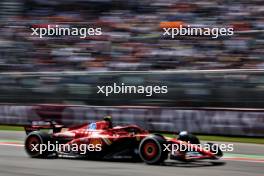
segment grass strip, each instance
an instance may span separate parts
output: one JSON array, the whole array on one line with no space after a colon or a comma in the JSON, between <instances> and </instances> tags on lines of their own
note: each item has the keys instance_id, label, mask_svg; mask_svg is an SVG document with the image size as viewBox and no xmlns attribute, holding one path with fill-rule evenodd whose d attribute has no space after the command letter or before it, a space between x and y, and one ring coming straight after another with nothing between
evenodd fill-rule
<instances>
[{"instance_id":1,"label":"grass strip","mask_svg":"<svg viewBox=\"0 0 264 176\"><path fill-rule=\"evenodd\" d=\"M24 131L24 128L20 126L14 126L4 125L0 125L0 130L4 131L2 130L7 131Z\"/></svg>"}]
</instances>

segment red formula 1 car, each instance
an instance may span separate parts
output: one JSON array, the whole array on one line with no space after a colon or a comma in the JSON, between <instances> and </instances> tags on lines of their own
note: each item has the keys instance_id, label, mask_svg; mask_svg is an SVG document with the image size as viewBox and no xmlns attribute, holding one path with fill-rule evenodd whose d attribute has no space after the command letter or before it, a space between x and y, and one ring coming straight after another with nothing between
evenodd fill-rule
<instances>
[{"instance_id":1,"label":"red formula 1 car","mask_svg":"<svg viewBox=\"0 0 264 176\"><path fill-rule=\"evenodd\" d=\"M159 134L151 134L147 131L135 125L122 126L118 126L111 128L107 128L99 122L89 124L85 124L71 128L66 128L53 122L41 122L25 127L27 135L25 142L25 150L30 157L37 158L46 158L54 156L81 156L93 159L126 159L141 160L148 164L158 164L164 162L169 157L174 160L192 161L202 159L219 159L222 155L222 151L218 148L212 148L213 144L208 144L209 148L205 149L197 145L200 143L197 137L187 133L180 134L180 138L171 138L165 137ZM50 129L49 132L47 130L43 131L43 129Z\"/></svg>"}]
</instances>

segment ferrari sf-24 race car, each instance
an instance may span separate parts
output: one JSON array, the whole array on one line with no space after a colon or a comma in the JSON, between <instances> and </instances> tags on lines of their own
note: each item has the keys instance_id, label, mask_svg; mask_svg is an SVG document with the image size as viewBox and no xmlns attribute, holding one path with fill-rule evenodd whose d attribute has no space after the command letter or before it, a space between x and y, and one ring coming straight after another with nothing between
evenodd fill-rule
<instances>
[{"instance_id":1,"label":"ferrari sf-24 race car","mask_svg":"<svg viewBox=\"0 0 264 176\"><path fill-rule=\"evenodd\" d=\"M31 125L25 126L27 136L25 140L25 149L28 155L33 158L43 158L69 156L76 157L86 157L90 159L101 159L105 160L122 159L128 159L142 161L148 164L160 164L169 158L173 160L189 161L205 159L210 159L215 160L220 158L223 154L219 147L213 148L213 143L208 143L209 148L205 149L196 145L201 143L196 136L184 132L177 138L171 138L158 134L152 134L136 125L119 126L108 128L100 125L100 122L85 124L67 128L52 121L46 121L44 122L33 122ZM86 145L85 151L80 148ZM49 145L53 145L53 147L46 147ZM65 147L66 144L69 147Z\"/></svg>"}]
</instances>

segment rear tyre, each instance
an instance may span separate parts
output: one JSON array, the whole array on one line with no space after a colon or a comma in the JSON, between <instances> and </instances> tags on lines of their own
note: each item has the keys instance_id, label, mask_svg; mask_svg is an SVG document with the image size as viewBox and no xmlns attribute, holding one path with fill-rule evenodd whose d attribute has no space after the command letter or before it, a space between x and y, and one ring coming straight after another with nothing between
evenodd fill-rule
<instances>
[{"instance_id":1,"label":"rear tyre","mask_svg":"<svg viewBox=\"0 0 264 176\"><path fill-rule=\"evenodd\" d=\"M150 164L154 165L155 164L159 164L163 162L167 159L168 155L168 152L163 151L164 149L164 145L162 145L166 143L166 141L162 136L152 135L151 136L144 138L141 142L139 146L139 153L140 157L146 164Z\"/></svg>"},{"instance_id":2,"label":"rear tyre","mask_svg":"<svg viewBox=\"0 0 264 176\"><path fill-rule=\"evenodd\" d=\"M46 133L38 131L34 131L30 133L29 134L26 138L25 143L25 149L28 155L33 158L47 158L49 154L53 153L52 151L48 151L47 148L45 151L41 151L41 147L39 147L43 144L46 144L46 148L49 140L51 144L52 142L52 140L50 135Z\"/></svg>"}]
</instances>

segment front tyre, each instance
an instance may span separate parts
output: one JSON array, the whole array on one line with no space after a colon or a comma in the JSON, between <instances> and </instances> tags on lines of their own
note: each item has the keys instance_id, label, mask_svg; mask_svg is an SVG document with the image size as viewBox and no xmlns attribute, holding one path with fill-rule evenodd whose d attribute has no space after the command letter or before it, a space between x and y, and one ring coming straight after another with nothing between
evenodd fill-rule
<instances>
[{"instance_id":1,"label":"front tyre","mask_svg":"<svg viewBox=\"0 0 264 176\"><path fill-rule=\"evenodd\" d=\"M164 146L162 145L166 143L166 141L163 137L154 135L151 136L147 137L142 140L139 146L139 154L141 159L147 164L159 164L163 162L167 159L168 155L168 153L164 151L163 152Z\"/></svg>"},{"instance_id":2,"label":"front tyre","mask_svg":"<svg viewBox=\"0 0 264 176\"><path fill-rule=\"evenodd\" d=\"M181 131L179 134L178 138L176 139L183 141L188 142L192 144L200 144L200 140L194 135L190 133L189 133L186 131Z\"/></svg>"}]
</instances>

